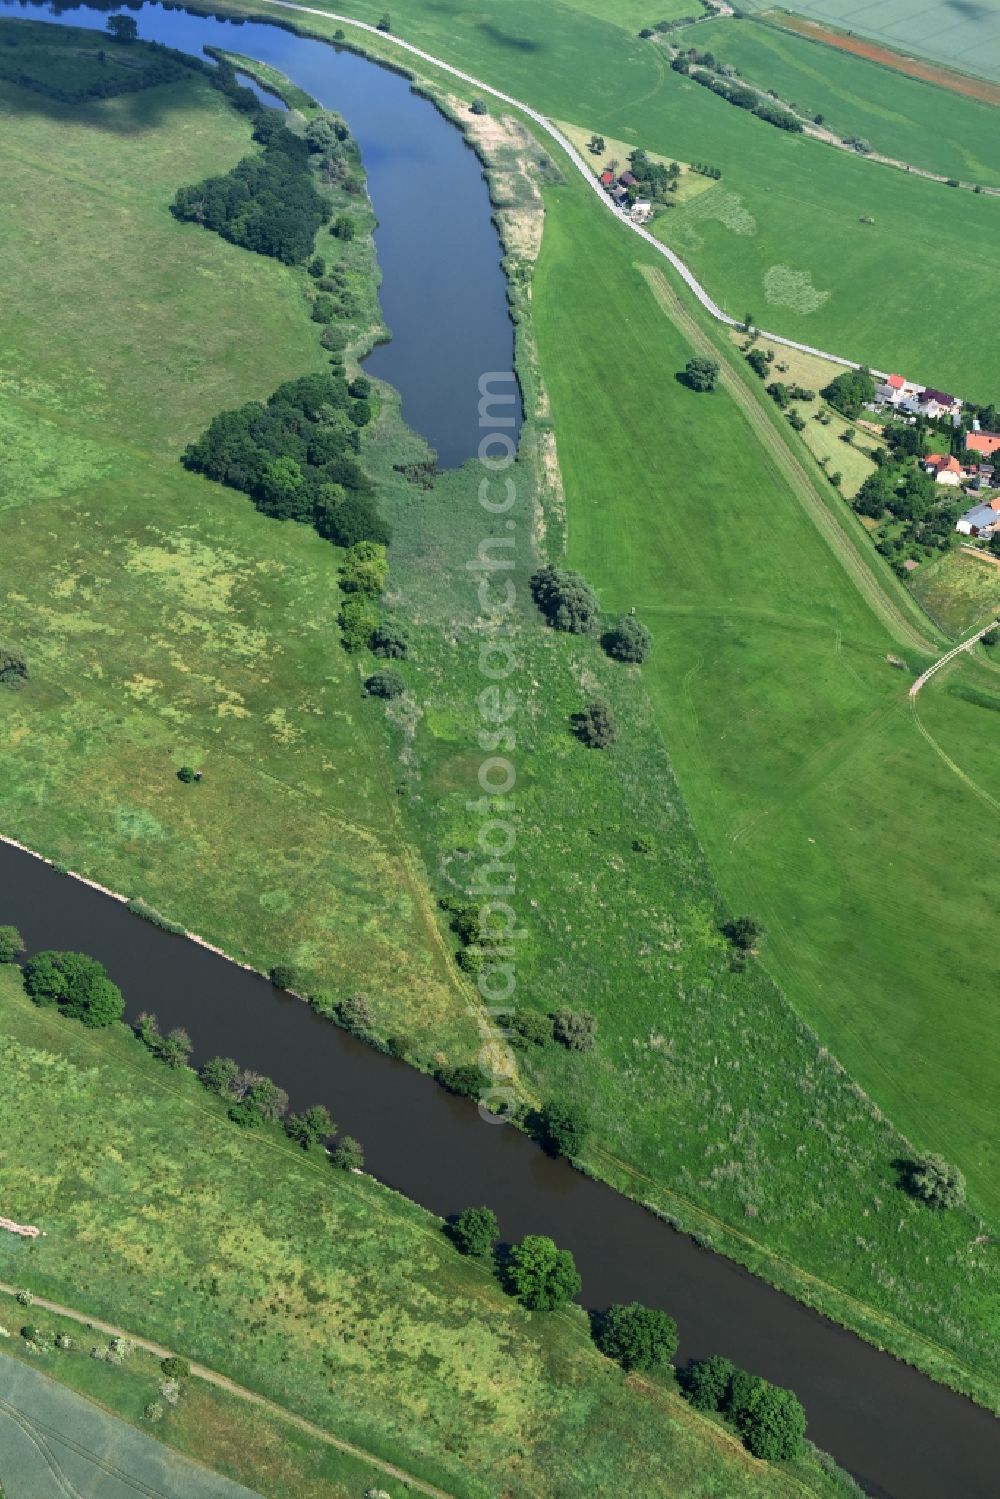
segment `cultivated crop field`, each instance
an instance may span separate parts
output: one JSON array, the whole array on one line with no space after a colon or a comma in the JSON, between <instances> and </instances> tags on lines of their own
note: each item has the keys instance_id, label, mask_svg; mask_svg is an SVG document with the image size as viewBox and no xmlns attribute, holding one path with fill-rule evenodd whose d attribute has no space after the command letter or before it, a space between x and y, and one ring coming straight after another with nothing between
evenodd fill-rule
<instances>
[{"instance_id":1,"label":"cultivated crop field","mask_svg":"<svg viewBox=\"0 0 1000 1499\"><path fill-rule=\"evenodd\" d=\"M873 38L905 54L914 53L968 72L1000 81L1000 4L995 0L979 0L972 6L957 0L932 0L916 8L905 0L827 0L796 0L786 8L818 22L827 22L841 30ZM773 0L750 0L749 10L771 10Z\"/></svg>"},{"instance_id":2,"label":"cultivated crop field","mask_svg":"<svg viewBox=\"0 0 1000 1499\"><path fill-rule=\"evenodd\" d=\"M736 67L748 82L763 89L774 89L783 100L808 117L822 113L826 127L840 135L864 137L875 151L921 168L973 183L1000 186L1000 113L994 105L963 97L774 26L751 21L724 20L688 28L674 37L678 45L712 51L717 58Z\"/></svg>"},{"instance_id":3,"label":"cultivated crop field","mask_svg":"<svg viewBox=\"0 0 1000 1499\"><path fill-rule=\"evenodd\" d=\"M0 1106L5 1152L5 1206L47 1230L32 1246L5 1234L0 1242L0 1278L109 1320L194 1358L462 1499L504 1495L575 1499L581 1492L610 1495L633 1483L654 1496L702 1495L708 1483L729 1497L801 1494L797 1476L753 1461L733 1437L695 1414L667 1384L631 1383L592 1347L583 1311L531 1316L500 1291L489 1269L456 1254L436 1219L365 1177L333 1170L323 1153L306 1154L272 1127L251 1135L238 1129L190 1073L169 1073L124 1032L93 1034L20 996L18 971L0 971ZM806 1493L833 1493L834 1483L806 1462L800 1467ZM20 1101L30 1094L39 1106L29 1117ZM45 1367L59 1374L58 1352Z\"/></svg>"},{"instance_id":4,"label":"cultivated crop field","mask_svg":"<svg viewBox=\"0 0 1000 1499\"><path fill-rule=\"evenodd\" d=\"M413 1034L464 1044L464 1020L437 938L425 888L401 846L374 727L353 664L339 646L337 552L307 527L268 521L238 493L208 484L180 468L179 454L218 410L269 394L281 380L320 367L324 358L296 273L173 220L166 207L178 185L231 165L249 148L249 126L205 85L193 80L87 106L65 107L2 83L0 160L8 208L1 233L8 274L17 281L0 356L4 553L0 638L28 656L33 679L0 705L5 753L3 831L157 908L258 967L297 961L315 986L341 993L363 973L372 997L406 993ZM183 763L205 770L202 785L185 787L175 777Z\"/></svg>"}]
</instances>

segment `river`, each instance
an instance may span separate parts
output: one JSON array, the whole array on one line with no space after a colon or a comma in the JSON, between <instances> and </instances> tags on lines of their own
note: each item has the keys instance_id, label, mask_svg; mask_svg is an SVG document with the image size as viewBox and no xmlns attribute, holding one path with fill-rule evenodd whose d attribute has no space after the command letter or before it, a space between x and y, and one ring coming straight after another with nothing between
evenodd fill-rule
<instances>
[{"instance_id":1,"label":"river","mask_svg":"<svg viewBox=\"0 0 1000 1499\"><path fill-rule=\"evenodd\" d=\"M343 114L361 148L371 199L378 221L374 239L383 279L379 300L392 339L376 347L363 363L367 372L392 384L402 397L402 416L436 451L440 468L456 467L477 454L481 436L478 405L480 376L489 372L510 372L513 367L513 324L509 316L499 240L481 164L458 130L425 98L413 92L406 78L346 50L299 37L274 25L231 22L147 3L136 15L140 36L198 56L209 45L271 64L325 106ZM108 13L85 6L53 13L34 5L0 0L0 16L42 19L103 31ZM521 409L518 392L514 434L520 429Z\"/></svg>"},{"instance_id":2,"label":"river","mask_svg":"<svg viewBox=\"0 0 1000 1499\"><path fill-rule=\"evenodd\" d=\"M797 1392L807 1408L810 1435L875 1495L888 1499L994 1499L1000 1472L1000 1424L987 1413L864 1343L721 1257L704 1251L633 1203L545 1155L518 1131L483 1123L471 1103L448 1096L430 1078L359 1043L271 985L193 943L163 932L129 913L122 905L7 845L0 845L0 921L16 923L30 947L76 948L100 957L127 997L130 1016L152 1009L164 1028L183 1024L193 1036L196 1061L220 1052L269 1075L288 1090L293 1108L326 1102L341 1129L364 1142L368 1170L441 1216L481 1202L493 1206L508 1240L530 1232L548 1233L577 1257L588 1307L636 1299L668 1310L679 1321L681 1360L718 1353ZM383 299L394 340L377 353L389 363L376 371L404 390L404 415L439 451L444 462L461 462L478 442L478 377L483 370L510 368L512 331L504 306L497 240L478 164L453 127L396 75L354 56L264 25L227 23L148 5L138 14L140 34L194 52L209 43L269 62L347 119L361 145L381 226L376 240L384 274ZM61 16L65 23L104 27L105 13L80 9ZM0 15L38 15L37 10L0 0ZM428 167L437 186L418 189L413 184ZM493 310L469 323L477 296Z\"/></svg>"}]
</instances>

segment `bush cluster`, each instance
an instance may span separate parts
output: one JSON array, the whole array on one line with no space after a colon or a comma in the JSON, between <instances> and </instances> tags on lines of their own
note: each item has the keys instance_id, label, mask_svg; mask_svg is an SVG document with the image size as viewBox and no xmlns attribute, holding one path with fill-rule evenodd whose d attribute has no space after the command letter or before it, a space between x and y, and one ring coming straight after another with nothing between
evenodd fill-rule
<instances>
[{"instance_id":1,"label":"bush cluster","mask_svg":"<svg viewBox=\"0 0 1000 1499\"><path fill-rule=\"evenodd\" d=\"M735 1427L749 1451L756 1457L768 1461L787 1461L797 1456L801 1449L806 1427L805 1412L794 1393L737 1368L727 1359L717 1356L692 1364L683 1376L683 1390L696 1409L721 1412Z\"/></svg>"},{"instance_id":2,"label":"bush cluster","mask_svg":"<svg viewBox=\"0 0 1000 1499\"><path fill-rule=\"evenodd\" d=\"M551 625L555 628L570 633L583 634L592 631L599 614L599 602L592 588L577 571L560 569L551 563L536 571L531 577L530 586L535 603Z\"/></svg>"},{"instance_id":3,"label":"bush cluster","mask_svg":"<svg viewBox=\"0 0 1000 1499\"><path fill-rule=\"evenodd\" d=\"M62 1012L93 1028L106 1027L121 1019L124 1011L124 1000L120 990L109 978L103 965L97 960L79 952L47 950L38 953L25 965L23 978L25 991L40 1006L58 1005Z\"/></svg>"}]
</instances>

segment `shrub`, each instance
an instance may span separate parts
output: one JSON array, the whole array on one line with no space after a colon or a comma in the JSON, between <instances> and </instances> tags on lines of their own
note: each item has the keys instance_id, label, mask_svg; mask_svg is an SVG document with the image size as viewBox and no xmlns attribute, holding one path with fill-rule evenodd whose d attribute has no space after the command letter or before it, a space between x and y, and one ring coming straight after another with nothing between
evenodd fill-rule
<instances>
[{"instance_id":1,"label":"shrub","mask_svg":"<svg viewBox=\"0 0 1000 1499\"><path fill-rule=\"evenodd\" d=\"M607 630L602 638L602 646L608 655L620 661L641 664L648 656L652 642L652 638L647 628L633 616L624 616Z\"/></svg>"},{"instance_id":2,"label":"shrub","mask_svg":"<svg viewBox=\"0 0 1000 1499\"><path fill-rule=\"evenodd\" d=\"M304 1112L289 1115L284 1122L285 1133L305 1150L309 1150L331 1136L336 1130L329 1112L324 1105L315 1105Z\"/></svg>"},{"instance_id":3,"label":"shrub","mask_svg":"<svg viewBox=\"0 0 1000 1499\"><path fill-rule=\"evenodd\" d=\"M23 1306L28 1307L33 1304L33 1292L23 1287L16 1292L16 1299L18 1303Z\"/></svg>"},{"instance_id":4,"label":"shrub","mask_svg":"<svg viewBox=\"0 0 1000 1499\"><path fill-rule=\"evenodd\" d=\"M632 840L632 848L635 852L646 855L651 854L655 852L655 844L653 839L649 835L643 834L639 834Z\"/></svg>"},{"instance_id":5,"label":"shrub","mask_svg":"<svg viewBox=\"0 0 1000 1499\"><path fill-rule=\"evenodd\" d=\"M552 1238L541 1235L528 1235L511 1250L503 1275L505 1288L531 1310L556 1310L568 1303L580 1290L582 1282L570 1252L558 1249Z\"/></svg>"},{"instance_id":6,"label":"shrub","mask_svg":"<svg viewBox=\"0 0 1000 1499\"><path fill-rule=\"evenodd\" d=\"M279 963L270 967L269 976L272 986L284 990L298 990L301 986L301 977L296 967L288 963Z\"/></svg>"},{"instance_id":7,"label":"shrub","mask_svg":"<svg viewBox=\"0 0 1000 1499\"><path fill-rule=\"evenodd\" d=\"M177 779L186 784L190 784L197 781L197 773L193 767L185 765L178 769L177 774Z\"/></svg>"},{"instance_id":8,"label":"shrub","mask_svg":"<svg viewBox=\"0 0 1000 1499\"><path fill-rule=\"evenodd\" d=\"M552 1020L536 1011L528 1010L520 1010L514 1015L511 1025L510 1044L518 1049L526 1049L531 1046L542 1046L553 1039Z\"/></svg>"},{"instance_id":9,"label":"shrub","mask_svg":"<svg viewBox=\"0 0 1000 1499\"><path fill-rule=\"evenodd\" d=\"M446 1226L446 1231L453 1244L463 1254L476 1257L485 1258L490 1255L499 1238L499 1227L496 1216L489 1207L467 1208Z\"/></svg>"},{"instance_id":10,"label":"shrub","mask_svg":"<svg viewBox=\"0 0 1000 1499\"><path fill-rule=\"evenodd\" d=\"M181 1391L181 1387L178 1380L170 1378L162 1381L159 1387L159 1392L163 1399L171 1406L176 1406L179 1402Z\"/></svg>"},{"instance_id":11,"label":"shrub","mask_svg":"<svg viewBox=\"0 0 1000 1499\"><path fill-rule=\"evenodd\" d=\"M594 1339L599 1349L608 1357L618 1362L626 1370L647 1370L669 1364L676 1350L678 1339L676 1323L665 1312L634 1302L627 1305L614 1305L594 1321Z\"/></svg>"},{"instance_id":12,"label":"shrub","mask_svg":"<svg viewBox=\"0 0 1000 1499\"><path fill-rule=\"evenodd\" d=\"M571 1051L589 1051L594 1046L597 1022L593 1015L585 1011L577 1012L562 1009L553 1016L552 1029L553 1038Z\"/></svg>"},{"instance_id":13,"label":"shrub","mask_svg":"<svg viewBox=\"0 0 1000 1499\"><path fill-rule=\"evenodd\" d=\"M20 1330L20 1335L26 1342L33 1343L38 1343L40 1339L41 1335L39 1328L33 1324L25 1324Z\"/></svg>"},{"instance_id":14,"label":"shrub","mask_svg":"<svg viewBox=\"0 0 1000 1499\"><path fill-rule=\"evenodd\" d=\"M982 644L989 648L995 647L1000 641L1000 632L995 629L991 629L981 636ZM12 929L0 929L0 934L4 930L14 930Z\"/></svg>"},{"instance_id":15,"label":"shrub","mask_svg":"<svg viewBox=\"0 0 1000 1499\"><path fill-rule=\"evenodd\" d=\"M534 1130L537 1139L549 1153L571 1159L579 1155L584 1145L588 1131L588 1121L586 1113L582 1106L574 1102L563 1102L554 1100L545 1104L533 1118Z\"/></svg>"},{"instance_id":16,"label":"shrub","mask_svg":"<svg viewBox=\"0 0 1000 1499\"><path fill-rule=\"evenodd\" d=\"M596 699L586 705L583 710L573 716L572 723L573 731L583 744L592 748L607 748L619 738L618 726L609 705L603 699Z\"/></svg>"},{"instance_id":17,"label":"shrub","mask_svg":"<svg viewBox=\"0 0 1000 1499\"><path fill-rule=\"evenodd\" d=\"M191 1038L184 1028L175 1027L164 1037L158 1038L158 1043L153 1049L161 1061L174 1069L186 1066L193 1048Z\"/></svg>"},{"instance_id":18,"label":"shrub","mask_svg":"<svg viewBox=\"0 0 1000 1499\"><path fill-rule=\"evenodd\" d=\"M439 1068L435 1074L437 1082L448 1091L458 1096L474 1098L482 1093L484 1080L480 1067L471 1064Z\"/></svg>"},{"instance_id":19,"label":"shrub","mask_svg":"<svg viewBox=\"0 0 1000 1499\"><path fill-rule=\"evenodd\" d=\"M345 1170L362 1170L364 1163L364 1153L360 1142L350 1136L344 1136L333 1149L331 1157L333 1163L337 1168Z\"/></svg>"},{"instance_id":20,"label":"shrub","mask_svg":"<svg viewBox=\"0 0 1000 1499\"><path fill-rule=\"evenodd\" d=\"M356 232L354 220L350 215L343 213L336 216L330 227L330 232L332 236L346 242L353 241Z\"/></svg>"},{"instance_id":21,"label":"shrub","mask_svg":"<svg viewBox=\"0 0 1000 1499\"><path fill-rule=\"evenodd\" d=\"M199 1079L206 1088L218 1094L226 1093L230 1091L239 1074L239 1066L233 1058L215 1057L204 1063L199 1070Z\"/></svg>"},{"instance_id":22,"label":"shrub","mask_svg":"<svg viewBox=\"0 0 1000 1499\"><path fill-rule=\"evenodd\" d=\"M354 596L345 600L339 612L338 619L342 634L342 643L345 649L352 652L365 648L378 624L378 613L376 605L370 600L362 596Z\"/></svg>"},{"instance_id":23,"label":"shrub","mask_svg":"<svg viewBox=\"0 0 1000 1499\"><path fill-rule=\"evenodd\" d=\"M12 686L18 686L28 678L29 674L26 659L19 653L8 650L0 650L0 684Z\"/></svg>"},{"instance_id":24,"label":"shrub","mask_svg":"<svg viewBox=\"0 0 1000 1499\"><path fill-rule=\"evenodd\" d=\"M384 671L374 673L365 679L364 690L367 695L384 699L395 699L404 693L406 686L404 679L396 671Z\"/></svg>"},{"instance_id":25,"label":"shrub","mask_svg":"<svg viewBox=\"0 0 1000 1499\"><path fill-rule=\"evenodd\" d=\"M143 1413L145 1418L154 1424L162 1420L164 1413L164 1409L162 1403L158 1401L154 1401L147 1404Z\"/></svg>"},{"instance_id":26,"label":"shrub","mask_svg":"<svg viewBox=\"0 0 1000 1499\"><path fill-rule=\"evenodd\" d=\"M388 567L385 545L371 540L361 540L347 549L340 571L340 588L347 593L361 593L373 597L379 595L384 589L387 577Z\"/></svg>"},{"instance_id":27,"label":"shrub","mask_svg":"<svg viewBox=\"0 0 1000 1499\"><path fill-rule=\"evenodd\" d=\"M599 613L598 599L592 588L578 572L559 569L550 564L536 571L530 579L531 592L537 606L554 628L571 633L584 634L593 628Z\"/></svg>"},{"instance_id":28,"label":"shrub","mask_svg":"<svg viewBox=\"0 0 1000 1499\"><path fill-rule=\"evenodd\" d=\"M342 1026L353 1034L363 1037L370 1035L374 1028L374 1017L370 1002L365 995L359 993L347 997L336 1006L337 1017Z\"/></svg>"},{"instance_id":29,"label":"shrub","mask_svg":"<svg viewBox=\"0 0 1000 1499\"><path fill-rule=\"evenodd\" d=\"M191 1371L189 1362L181 1356L168 1356L161 1361L160 1367L163 1374L169 1379L178 1380L190 1377Z\"/></svg>"},{"instance_id":30,"label":"shrub","mask_svg":"<svg viewBox=\"0 0 1000 1499\"><path fill-rule=\"evenodd\" d=\"M470 111L473 115L482 116L488 114L488 107L483 99L478 99L473 100L470 106Z\"/></svg>"},{"instance_id":31,"label":"shrub","mask_svg":"<svg viewBox=\"0 0 1000 1499\"><path fill-rule=\"evenodd\" d=\"M965 1202L966 1188L965 1180L961 1171L936 1153L927 1153L912 1163L909 1172L909 1189L913 1195L934 1209L941 1210L960 1206Z\"/></svg>"},{"instance_id":32,"label":"shrub","mask_svg":"<svg viewBox=\"0 0 1000 1499\"><path fill-rule=\"evenodd\" d=\"M8 964L13 962L20 952L24 950L24 941L18 929L12 925L1 925L0 930L0 963Z\"/></svg>"},{"instance_id":33,"label":"shrub","mask_svg":"<svg viewBox=\"0 0 1000 1499\"><path fill-rule=\"evenodd\" d=\"M684 372L684 381L692 391L704 393L714 391L718 380L720 368L719 362L707 357L695 356L688 360Z\"/></svg>"},{"instance_id":34,"label":"shrub","mask_svg":"<svg viewBox=\"0 0 1000 1499\"><path fill-rule=\"evenodd\" d=\"M757 375L765 379L769 371L771 361L765 351L760 349L752 349L747 355L747 362Z\"/></svg>"},{"instance_id":35,"label":"shrub","mask_svg":"<svg viewBox=\"0 0 1000 1499\"><path fill-rule=\"evenodd\" d=\"M406 631L400 626L391 622L383 622L373 632L370 642L370 647L374 655L382 659L406 659L408 652L408 637Z\"/></svg>"},{"instance_id":36,"label":"shrub","mask_svg":"<svg viewBox=\"0 0 1000 1499\"><path fill-rule=\"evenodd\" d=\"M737 1372L734 1364L726 1358L716 1355L707 1359L696 1361L688 1366L681 1378L682 1389L690 1403L697 1409L704 1411L719 1411L727 1405L733 1376Z\"/></svg>"},{"instance_id":37,"label":"shrub","mask_svg":"<svg viewBox=\"0 0 1000 1499\"><path fill-rule=\"evenodd\" d=\"M93 1028L103 1028L121 1019L124 1009L124 1000L120 990L112 983L101 963L85 954L50 950L38 953L24 967L24 987L29 996L40 1006L56 1004L68 1015Z\"/></svg>"}]
</instances>

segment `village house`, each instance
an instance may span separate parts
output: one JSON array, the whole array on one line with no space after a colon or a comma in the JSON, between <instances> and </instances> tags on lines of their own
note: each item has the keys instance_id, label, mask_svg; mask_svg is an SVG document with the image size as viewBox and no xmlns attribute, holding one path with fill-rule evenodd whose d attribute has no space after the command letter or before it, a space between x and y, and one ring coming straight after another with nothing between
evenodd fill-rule
<instances>
[{"instance_id":1,"label":"village house","mask_svg":"<svg viewBox=\"0 0 1000 1499\"><path fill-rule=\"evenodd\" d=\"M927 387L919 398L919 413L931 419L935 419L941 416L950 416L957 419L961 410L961 401L952 395Z\"/></svg>"},{"instance_id":2,"label":"village house","mask_svg":"<svg viewBox=\"0 0 1000 1499\"><path fill-rule=\"evenodd\" d=\"M965 446L969 450L977 453L987 458L992 457L1000 447L1000 434L974 430L967 435Z\"/></svg>"},{"instance_id":3,"label":"village house","mask_svg":"<svg viewBox=\"0 0 1000 1499\"><path fill-rule=\"evenodd\" d=\"M960 516L956 523L956 531L961 534L976 537L992 535L1000 531L1000 498L996 498L991 501L980 504Z\"/></svg>"},{"instance_id":4,"label":"village house","mask_svg":"<svg viewBox=\"0 0 1000 1499\"><path fill-rule=\"evenodd\" d=\"M902 376L897 374L890 374L884 382L876 385L875 398L877 403L899 407L902 402L909 399L915 402L922 393L923 388L908 381Z\"/></svg>"},{"instance_id":5,"label":"village house","mask_svg":"<svg viewBox=\"0 0 1000 1499\"><path fill-rule=\"evenodd\" d=\"M951 455L931 454L922 462L926 472L934 477L936 483L956 487L961 485L963 478L968 476L966 471L958 460Z\"/></svg>"},{"instance_id":6,"label":"village house","mask_svg":"<svg viewBox=\"0 0 1000 1499\"><path fill-rule=\"evenodd\" d=\"M647 222L653 215L653 204L650 200L637 199L632 206L630 215L633 221L641 224Z\"/></svg>"}]
</instances>

